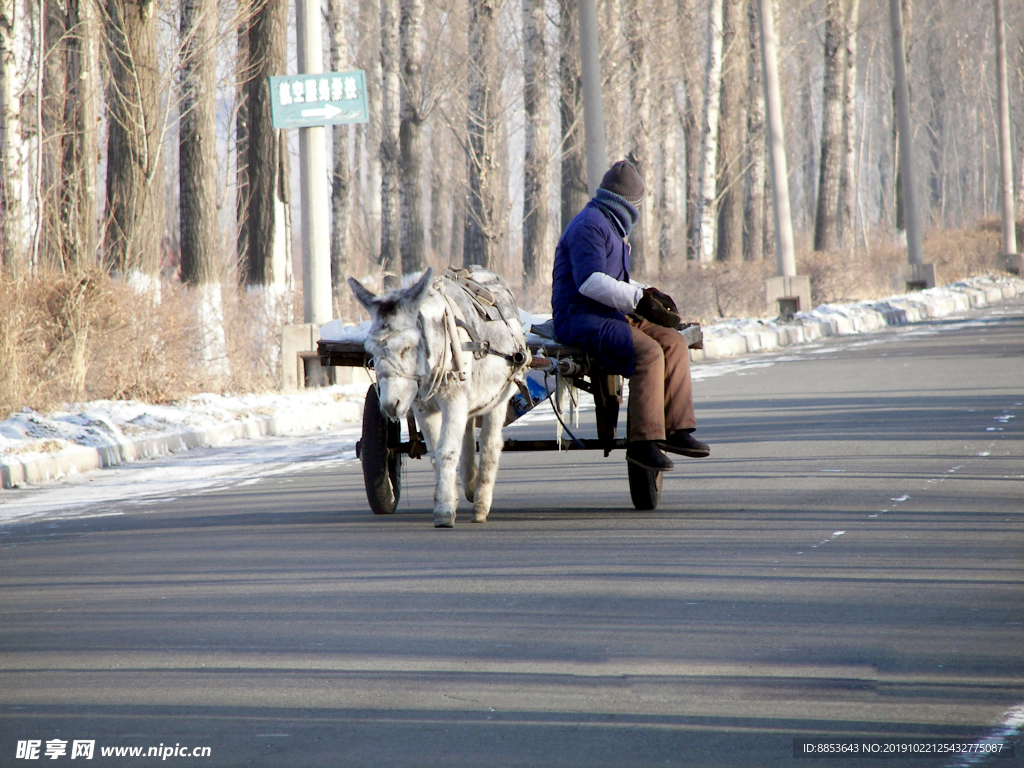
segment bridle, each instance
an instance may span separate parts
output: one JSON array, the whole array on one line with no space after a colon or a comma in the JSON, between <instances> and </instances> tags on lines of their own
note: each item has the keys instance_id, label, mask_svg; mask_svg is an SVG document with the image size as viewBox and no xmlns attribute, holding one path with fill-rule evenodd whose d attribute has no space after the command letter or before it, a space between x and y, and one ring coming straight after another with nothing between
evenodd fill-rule
<instances>
[{"instance_id":1,"label":"bridle","mask_svg":"<svg viewBox=\"0 0 1024 768\"><path fill-rule=\"evenodd\" d=\"M411 374L404 370L401 364L390 357L373 355L373 361L377 379L392 377L412 380L419 383L425 374L421 373ZM389 340L403 333L413 330L412 328L404 328L392 332L378 339L374 338L368 339L373 345L386 350L386 345ZM417 345L417 365L421 358L419 345Z\"/></svg>"},{"instance_id":2,"label":"bridle","mask_svg":"<svg viewBox=\"0 0 1024 768\"><path fill-rule=\"evenodd\" d=\"M508 381L515 381L517 375L528 366L530 357L528 349L518 350L510 355L491 348L488 342L480 340L471 327L459 319L453 301L441 287L441 277L436 282L445 307L441 323L442 342L441 347L441 358L436 365L431 366L429 346L425 349L427 338L421 314L417 322L420 343L416 345L417 355L417 369L423 369L414 374L404 369L401 363L386 357L373 356L378 392L380 380L384 378L402 378L416 382L422 401L431 400L448 380L465 382L467 378L467 361L464 353L471 352L477 359L489 354L501 357L511 365ZM371 338L367 341L383 350L389 340L400 334L414 329L402 328L379 338ZM463 328L471 338L471 342L463 343L458 334L458 327ZM450 352L451 360L446 365L445 348ZM426 383L427 392L422 392Z\"/></svg>"}]
</instances>

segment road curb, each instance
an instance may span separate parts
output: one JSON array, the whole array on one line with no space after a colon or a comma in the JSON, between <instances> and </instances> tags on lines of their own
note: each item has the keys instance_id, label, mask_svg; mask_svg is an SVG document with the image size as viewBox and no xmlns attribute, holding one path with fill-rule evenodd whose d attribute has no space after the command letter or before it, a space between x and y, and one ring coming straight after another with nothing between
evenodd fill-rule
<instances>
[{"instance_id":1,"label":"road curb","mask_svg":"<svg viewBox=\"0 0 1024 768\"><path fill-rule=\"evenodd\" d=\"M362 404L351 400L334 403L310 406L292 412L258 416L168 435L136 439L123 438L114 444L96 447L83 446L57 455L24 459L9 456L0 461L0 487L7 489L53 481L72 475L201 447L214 447L238 440L321 430L356 421L361 417Z\"/></svg>"},{"instance_id":2,"label":"road curb","mask_svg":"<svg viewBox=\"0 0 1024 768\"><path fill-rule=\"evenodd\" d=\"M998 282L990 285L973 286L966 283L956 283L945 287L943 294L932 294L927 291L876 301L867 301L852 305L823 305L810 312L798 313L789 323L772 320L757 320L740 329L731 328L718 332L713 327L705 328L703 349L690 350L691 362L708 361L807 343L825 337L853 335L882 329L886 327L910 325L977 309L1024 295L1024 280L1016 278L999 278Z\"/></svg>"}]
</instances>

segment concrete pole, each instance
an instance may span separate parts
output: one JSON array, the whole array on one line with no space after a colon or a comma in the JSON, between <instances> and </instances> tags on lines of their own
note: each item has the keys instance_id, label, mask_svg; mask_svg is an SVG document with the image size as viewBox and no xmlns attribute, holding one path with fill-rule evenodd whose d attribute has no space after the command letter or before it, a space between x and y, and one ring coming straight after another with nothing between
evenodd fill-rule
<instances>
[{"instance_id":1,"label":"concrete pole","mask_svg":"<svg viewBox=\"0 0 1024 768\"><path fill-rule=\"evenodd\" d=\"M300 191L303 261L304 322L322 325L329 321L332 315L328 209L326 131L324 126L299 128L300 170ZM321 30L321 10L319 0L296 0L298 74L319 74L323 72L323 56Z\"/></svg>"},{"instance_id":2,"label":"concrete pole","mask_svg":"<svg viewBox=\"0 0 1024 768\"><path fill-rule=\"evenodd\" d=\"M923 263L922 250L922 238L919 214L913 180L912 141L909 99L909 89L907 75L901 0L890 0L890 18L892 41L900 163L901 187L903 198L909 265L919 265Z\"/></svg>"},{"instance_id":3,"label":"concrete pole","mask_svg":"<svg viewBox=\"0 0 1024 768\"><path fill-rule=\"evenodd\" d=\"M762 44L762 66L765 96L767 149L772 183L772 194L778 276L791 277L796 275L795 253L782 113L777 54L777 43L772 0L759 0L759 19Z\"/></svg>"},{"instance_id":4,"label":"concrete pole","mask_svg":"<svg viewBox=\"0 0 1024 768\"><path fill-rule=\"evenodd\" d=\"M595 0L578 0L579 29L585 134L585 146L587 166L588 188L591 195L595 193L607 169L606 148L606 135L603 108L601 72L600 68L598 32Z\"/></svg>"},{"instance_id":5,"label":"concrete pole","mask_svg":"<svg viewBox=\"0 0 1024 768\"><path fill-rule=\"evenodd\" d=\"M996 29L999 124L999 142L1000 152L1002 229L1004 254L1016 254L1017 250L1015 223L1011 136L1006 60L1005 27L1003 8L1003 0L994 0Z\"/></svg>"}]
</instances>

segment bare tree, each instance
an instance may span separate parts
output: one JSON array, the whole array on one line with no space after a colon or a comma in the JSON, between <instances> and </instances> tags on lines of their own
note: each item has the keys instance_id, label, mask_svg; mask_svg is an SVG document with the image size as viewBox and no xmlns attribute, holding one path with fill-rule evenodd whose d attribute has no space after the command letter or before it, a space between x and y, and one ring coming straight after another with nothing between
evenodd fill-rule
<instances>
[{"instance_id":1,"label":"bare tree","mask_svg":"<svg viewBox=\"0 0 1024 768\"><path fill-rule=\"evenodd\" d=\"M681 98L684 103L680 106L685 147L685 203L686 237L686 259L697 258L696 248L698 227L699 171L702 152L700 110L703 102L698 84L703 74L703 66L699 64L700 56L695 54L696 50L686 45L680 64L680 81L682 88ZM676 0L680 29L696 28L694 14L694 0Z\"/></svg>"},{"instance_id":2,"label":"bare tree","mask_svg":"<svg viewBox=\"0 0 1024 768\"><path fill-rule=\"evenodd\" d=\"M34 172L37 184L36 205L36 233L33 250L33 266L38 269L59 269L63 267L64 239L65 232L60 215L60 201L62 186L62 136L64 132L64 97L67 85L67 75L63 50L65 46L66 20L62 7L56 3L46 3L39 6L42 35L42 44L39 54L39 73L41 77L41 87L36 94L37 140L36 153L38 164Z\"/></svg>"},{"instance_id":3,"label":"bare tree","mask_svg":"<svg viewBox=\"0 0 1024 768\"><path fill-rule=\"evenodd\" d=\"M351 128L345 125L335 125L332 129L332 143L333 151L331 181L331 269L333 298L337 305L347 298L346 280L349 275L349 253L350 202L352 181L349 160L349 140ZM329 58L331 71L342 71L349 68L349 49L346 37L344 0L328 0L327 20L330 45Z\"/></svg>"},{"instance_id":4,"label":"bare tree","mask_svg":"<svg viewBox=\"0 0 1024 768\"><path fill-rule=\"evenodd\" d=\"M253 9L248 29L248 65L246 69L246 100L247 132L245 145L247 156L244 166L247 172L246 189L249 204L246 223L248 247L242 273L244 283L251 288L264 290L268 314L278 318L287 308L278 304L292 287L290 234L291 230L288 152L284 132L273 128L269 76L285 75L287 58L286 37L288 7L285 0L261 0Z\"/></svg>"},{"instance_id":5,"label":"bare tree","mask_svg":"<svg viewBox=\"0 0 1024 768\"><path fill-rule=\"evenodd\" d=\"M718 127L720 108L724 13L723 0L709 0L708 25L708 40L705 73L705 84L698 206L695 235L695 250L700 261L709 262L714 258L717 184Z\"/></svg>"},{"instance_id":6,"label":"bare tree","mask_svg":"<svg viewBox=\"0 0 1024 768\"><path fill-rule=\"evenodd\" d=\"M553 252L550 204L551 186L551 126L546 36L547 18L544 0L523 0L524 56L524 104L526 116L525 138L523 220L523 280L526 285L534 285L550 271Z\"/></svg>"},{"instance_id":7,"label":"bare tree","mask_svg":"<svg viewBox=\"0 0 1024 768\"><path fill-rule=\"evenodd\" d=\"M560 84L561 162L561 226L563 230L587 203L588 197L585 156L585 149L578 27L578 9L576 0L558 0L560 40L559 64Z\"/></svg>"},{"instance_id":8,"label":"bare tree","mask_svg":"<svg viewBox=\"0 0 1024 768\"><path fill-rule=\"evenodd\" d=\"M400 136L401 174L401 251L402 269L405 274L414 274L426 268L426 250L423 215L423 148L424 99L422 69L423 51L423 0L402 0L401 5L401 113Z\"/></svg>"},{"instance_id":9,"label":"bare tree","mask_svg":"<svg viewBox=\"0 0 1024 768\"><path fill-rule=\"evenodd\" d=\"M216 23L217 3L213 0L181 0L180 8L181 60L180 64L181 94L179 106L179 238L181 253L180 271L182 282L199 288L199 320L202 356L210 372L219 375L226 373L225 339L220 278L220 252L217 221L216 86Z\"/></svg>"},{"instance_id":10,"label":"bare tree","mask_svg":"<svg viewBox=\"0 0 1024 768\"><path fill-rule=\"evenodd\" d=\"M825 14L823 109L820 156L814 238L814 249L818 251L836 251L840 242L839 225L839 184L844 162L843 117L844 113L843 88L845 65L845 22L841 0L825 0Z\"/></svg>"},{"instance_id":11,"label":"bare tree","mask_svg":"<svg viewBox=\"0 0 1024 768\"><path fill-rule=\"evenodd\" d=\"M839 185L839 205L838 220L839 246L848 250L853 247L856 222L857 163L857 147L856 143L857 129L856 111L857 97L857 67L860 0L846 0L846 7L844 16L845 66L843 86L843 124L844 162Z\"/></svg>"},{"instance_id":12,"label":"bare tree","mask_svg":"<svg viewBox=\"0 0 1024 768\"><path fill-rule=\"evenodd\" d=\"M0 207L0 275L17 276L23 269L24 263L22 219L23 215L20 178L22 145L21 132L21 100L17 87L20 64L17 47L17 36L21 24L18 15L18 0L0 0Z\"/></svg>"},{"instance_id":13,"label":"bare tree","mask_svg":"<svg viewBox=\"0 0 1024 768\"><path fill-rule=\"evenodd\" d=\"M744 224L743 189L748 93L747 77L748 63L747 59L749 40L746 27L747 15L744 3L735 1L727 3L723 19L723 55L720 102L718 166L718 183L719 195L717 259L726 262L740 262L743 257L743 232Z\"/></svg>"},{"instance_id":14,"label":"bare tree","mask_svg":"<svg viewBox=\"0 0 1024 768\"><path fill-rule=\"evenodd\" d=\"M759 261L764 258L766 247L765 237L767 172L764 135L765 129L765 107L757 17L757 0L748 0L747 8L748 22L748 71L749 109L747 115L747 159L749 170L745 177L744 217L745 221L744 260Z\"/></svg>"},{"instance_id":15,"label":"bare tree","mask_svg":"<svg viewBox=\"0 0 1024 768\"><path fill-rule=\"evenodd\" d=\"M400 100L400 0L382 0L380 21L381 39L380 58L383 76L381 88L381 137L380 150L381 172L381 251L380 262L383 269L384 284L389 287L399 285L402 279L400 201L401 172L400 165L400 131L401 127Z\"/></svg>"},{"instance_id":16,"label":"bare tree","mask_svg":"<svg viewBox=\"0 0 1024 768\"><path fill-rule=\"evenodd\" d=\"M244 277L248 270L249 248L249 229L248 225L250 201L248 160L249 156L249 128L248 99L251 59L249 48L249 33L253 0L237 0L238 6L235 70L236 92L235 125L236 196L235 203L236 235L236 264L240 275Z\"/></svg>"},{"instance_id":17,"label":"bare tree","mask_svg":"<svg viewBox=\"0 0 1024 768\"><path fill-rule=\"evenodd\" d=\"M656 230L653 188L656 184L653 171L652 154L652 110L650 98L651 82L651 65L647 39L650 33L646 4L638 0L625 0L624 5L627 43L629 52L631 109L629 140L630 151L628 157L645 181L645 199L642 205L643 214L633 229L629 239L631 246L631 272L639 277L646 276L657 263L657 249L652 247L650 233Z\"/></svg>"},{"instance_id":18,"label":"bare tree","mask_svg":"<svg viewBox=\"0 0 1024 768\"><path fill-rule=\"evenodd\" d=\"M469 196L463 253L465 264L480 264L486 267L497 267L503 254L504 221L501 189L503 178L499 170L502 161L498 151L501 102L497 25L500 0L472 0L469 32L470 72L469 79L468 156Z\"/></svg>"},{"instance_id":19,"label":"bare tree","mask_svg":"<svg viewBox=\"0 0 1024 768\"><path fill-rule=\"evenodd\" d=\"M381 53L381 24L382 12L380 0L362 0L359 4L359 58L366 75L369 122L357 128L361 158L359 164L365 166L365 188L358 197L365 229L368 236L368 249L371 261L379 261L382 207L382 158L380 152L381 143L382 89L383 75Z\"/></svg>"},{"instance_id":20,"label":"bare tree","mask_svg":"<svg viewBox=\"0 0 1024 768\"><path fill-rule=\"evenodd\" d=\"M685 259L685 232L682 215L685 204L685 183L679 172L679 145L678 141L681 125L679 110L672 83L667 77L660 80L660 97L656 102L660 107L660 132L663 137L661 171L659 175L658 213L659 233L657 269L661 272L679 268Z\"/></svg>"},{"instance_id":21,"label":"bare tree","mask_svg":"<svg viewBox=\"0 0 1024 768\"><path fill-rule=\"evenodd\" d=\"M92 0L66 0L65 64L67 80L67 91L64 101L64 125L60 206L65 245L64 262L80 269L94 264L98 242L96 200L98 143L97 112L99 74L96 54L97 36L96 10Z\"/></svg>"},{"instance_id":22,"label":"bare tree","mask_svg":"<svg viewBox=\"0 0 1024 768\"><path fill-rule=\"evenodd\" d=\"M217 4L212 0L182 0L180 6L181 61L180 66L181 94L179 108L179 221L181 257L180 273L182 281L188 284L197 285L219 281L216 190L216 155L215 30Z\"/></svg>"},{"instance_id":23,"label":"bare tree","mask_svg":"<svg viewBox=\"0 0 1024 768\"><path fill-rule=\"evenodd\" d=\"M164 227L164 185L161 146L164 128L160 106L156 6L154 0L107 0L105 11L106 44L110 75L106 96L108 123L106 204L107 208L104 238L104 262L108 270L116 274L144 276L149 281L157 280Z\"/></svg>"},{"instance_id":24,"label":"bare tree","mask_svg":"<svg viewBox=\"0 0 1024 768\"><path fill-rule=\"evenodd\" d=\"M36 268L76 270L94 259L97 240L95 199L97 143L96 104L98 75L94 50L96 36L89 4L74 0L63 2L40 5L43 39L37 62L42 89L34 95L36 110L36 164L32 172L37 186L34 209L35 227L32 262Z\"/></svg>"}]
</instances>

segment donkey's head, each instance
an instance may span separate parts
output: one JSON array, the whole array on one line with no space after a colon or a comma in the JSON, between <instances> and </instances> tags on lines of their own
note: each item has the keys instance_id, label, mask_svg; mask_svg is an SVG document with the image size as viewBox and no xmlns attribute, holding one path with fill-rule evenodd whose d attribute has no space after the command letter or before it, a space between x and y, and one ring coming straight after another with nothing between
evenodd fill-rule
<instances>
[{"instance_id":1,"label":"donkey's head","mask_svg":"<svg viewBox=\"0 0 1024 768\"><path fill-rule=\"evenodd\" d=\"M420 384L430 374L430 365L419 319L420 310L431 284L433 269L429 268L413 286L376 296L353 278L348 278L349 285L358 302L370 313L372 323L365 345L366 350L373 358L379 388L380 402L383 412L394 421L404 417L415 400Z\"/></svg>"}]
</instances>

